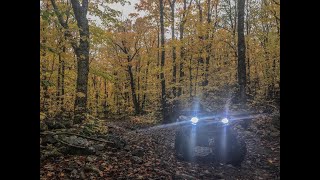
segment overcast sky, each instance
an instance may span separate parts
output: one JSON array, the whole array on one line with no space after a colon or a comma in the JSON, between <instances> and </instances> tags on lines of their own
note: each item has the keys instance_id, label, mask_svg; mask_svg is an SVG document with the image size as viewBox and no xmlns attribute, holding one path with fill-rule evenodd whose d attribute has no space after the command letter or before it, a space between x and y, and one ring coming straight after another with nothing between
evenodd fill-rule
<instances>
[{"instance_id":1,"label":"overcast sky","mask_svg":"<svg viewBox=\"0 0 320 180\"><path fill-rule=\"evenodd\" d=\"M134 8L135 4L139 2L141 0L129 0L131 4L126 4L123 6L119 3L109 4L109 7L119 11L122 13L122 17L120 17L120 19L125 20L127 18L130 13L137 13L141 14L139 15L140 17L146 14L145 12L141 11L139 12ZM167 30L166 32L165 30L165 37L166 39L171 37L171 30ZM96 22L99 23L99 20Z\"/></svg>"},{"instance_id":2,"label":"overcast sky","mask_svg":"<svg viewBox=\"0 0 320 180\"><path fill-rule=\"evenodd\" d=\"M132 5L125 4L125 6L123 6L119 3L110 4L109 7L110 7L121 12L122 12L124 20L130 13L138 13L134 8L135 4L139 2L139 0L129 0L131 4Z\"/></svg>"}]
</instances>

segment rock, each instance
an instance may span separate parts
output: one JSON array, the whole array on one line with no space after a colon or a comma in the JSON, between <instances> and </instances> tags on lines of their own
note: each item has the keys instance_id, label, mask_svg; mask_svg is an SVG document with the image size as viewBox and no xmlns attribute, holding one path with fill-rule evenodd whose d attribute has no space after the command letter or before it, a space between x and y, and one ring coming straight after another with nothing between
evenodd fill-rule
<instances>
[{"instance_id":1,"label":"rock","mask_svg":"<svg viewBox=\"0 0 320 180\"><path fill-rule=\"evenodd\" d=\"M40 176L44 176L45 172L42 170L40 170Z\"/></svg>"},{"instance_id":2,"label":"rock","mask_svg":"<svg viewBox=\"0 0 320 180\"><path fill-rule=\"evenodd\" d=\"M52 128L53 129L62 129L66 128L62 123L54 121Z\"/></svg>"},{"instance_id":3,"label":"rock","mask_svg":"<svg viewBox=\"0 0 320 180\"><path fill-rule=\"evenodd\" d=\"M144 149L140 147L138 147L138 148L132 151L132 155L135 156L142 157L144 154Z\"/></svg>"},{"instance_id":4,"label":"rock","mask_svg":"<svg viewBox=\"0 0 320 180\"><path fill-rule=\"evenodd\" d=\"M224 179L224 177L222 173L218 173L213 175L215 176L214 177L217 179Z\"/></svg>"},{"instance_id":5,"label":"rock","mask_svg":"<svg viewBox=\"0 0 320 180\"><path fill-rule=\"evenodd\" d=\"M40 122L40 132L47 131L48 129L48 127L45 122L41 121Z\"/></svg>"},{"instance_id":6,"label":"rock","mask_svg":"<svg viewBox=\"0 0 320 180\"><path fill-rule=\"evenodd\" d=\"M56 148L53 149L49 151L46 151L41 155L40 160L42 161L46 159L51 158L55 159L55 158L63 156L63 154L59 152Z\"/></svg>"},{"instance_id":7,"label":"rock","mask_svg":"<svg viewBox=\"0 0 320 180\"><path fill-rule=\"evenodd\" d=\"M136 178L139 179L143 179L144 177L140 175Z\"/></svg>"},{"instance_id":8,"label":"rock","mask_svg":"<svg viewBox=\"0 0 320 180\"><path fill-rule=\"evenodd\" d=\"M249 131L244 131L244 135L247 136L248 136L252 133Z\"/></svg>"},{"instance_id":9,"label":"rock","mask_svg":"<svg viewBox=\"0 0 320 180\"><path fill-rule=\"evenodd\" d=\"M66 167L62 169L66 172L70 172L71 173L73 169L70 167Z\"/></svg>"},{"instance_id":10,"label":"rock","mask_svg":"<svg viewBox=\"0 0 320 180\"><path fill-rule=\"evenodd\" d=\"M42 145L45 145L49 143L50 144L54 144L58 142L54 137L52 134L48 134L47 136L46 134L42 140Z\"/></svg>"},{"instance_id":11,"label":"rock","mask_svg":"<svg viewBox=\"0 0 320 180\"><path fill-rule=\"evenodd\" d=\"M100 174L101 171L95 166L93 165L86 165L84 168L85 171L88 172L92 172Z\"/></svg>"},{"instance_id":12,"label":"rock","mask_svg":"<svg viewBox=\"0 0 320 180\"><path fill-rule=\"evenodd\" d=\"M165 160L164 162L161 158L160 165L160 166L164 168L169 166L169 165Z\"/></svg>"},{"instance_id":13,"label":"rock","mask_svg":"<svg viewBox=\"0 0 320 180\"><path fill-rule=\"evenodd\" d=\"M50 130L54 128L54 126L55 122L52 120L48 120L44 121L48 128L49 130L50 128Z\"/></svg>"},{"instance_id":14,"label":"rock","mask_svg":"<svg viewBox=\"0 0 320 180\"><path fill-rule=\"evenodd\" d=\"M141 164L143 163L143 160L137 156L132 156L132 159L134 163Z\"/></svg>"},{"instance_id":15,"label":"rock","mask_svg":"<svg viewBox=\"0 0 320 180\"><path fill-rule=\"evenodd\" d=\"M64 120L62 124L66 127L64 128L71 128L73 124L73 122L69 120L65 121Z\"/></svg>"},{"instance_id":16,"label":"rock","mask_svg":"<svg viewBox=\"0 0 320 180\"><path fill-rule=\"evenodd\" d=\"M102 151L97 151L96 150L95 155L100 156L102 155Z\"/></svg>"},{"instance_id":17,"label":"rock","mask_svg":"<svg viewBox=\"0 0 320 180\"><path fill-rule=\"evenodd\" d=\"M179 115L178 121L184 121L188 120L188 117L186 116L181 115L180 117Z\"/></svg>"},{"instance_id":18,"label":"rock","mask_svg":"<svg viewBox=\"0 0 320 180\"><path fill-rule=\"evenodd\" d=\"M78 173L79 172L75 169L74 168L71 172L70 178L71 177L73 178L79 176Z\"/></svg>"},{"instance_id":19,"label":"rock","mask_svg":"<svg viewBox=\"0 0 320 180\"><path fill-rule=\"evenodd\" d=\"M274 132L279 131L273 126L271 126L269 127L270 131Z\"/></svg>"},{"instance_id":20,"label":"rock","mask_svg":"<svg viewBox=\"0 0 320 180\"><path fill-rule=\"evenodd\" d=\"M90 153L95 153L96 151L94 147L89 147L88 150Z\"/></svg>"},{"instance_id":21,"label":"rock","mask_svg":"<svg viewBox=\"0 0 320 180\"><path fill-rule=\"evenodd\" d=\"M189 171L194 174L198 172L197 171L193 169L190 169Z\"/></svg>"},{"instance_id":22,"label":"rock","mask_svg":"<svg viewBox=\"0 0 320 180\"><path fill-rule=\"evenodd\" d=\"M190 175L185 174L178 171L177 171L173 179L181 179L192 180L196 179L196 178Z\"/></svg>"},{"instance_id":23,"label":"rock","mask_svg":"<svg viewBox=\"0 0 320 180\"><path fill-rule=\"evenodd\" d=\"M80 138L77 138L77 144L81 146L88 146L89 145L89 141L86 139L82 138L78 137Z\"/></svg>"},{"instance_id":24,"label":"rock","mask_svg":"<svg viewBox=\"0 0 320 180\"><path fill-rule=\"evenodd\" d=\"M103 156L101 156L103 160L107 160L108 156L104 154L101 155Z\"/></svg>"},{"instance_id":25,"label":"rock","mask_svg":"<svg viewBox=\"0 0 320 180\"><path fill-rule=\"evenodd\" d=\"M210 171L209 170L205 170L204 173L204 174L209 175L210 173Z\"/></svg>"},{"instance_id":26,"label":"rock","mask_svg":"<svg viewBox=\"0 0 320 180\"><path fill-rule=\"evenodd\" d=\"M102 171L106 168L107 164L105 163L103 163L99 165L99 169Z\"/></svg>"},{"instance_id":27,"label":"rock","mask_svg":"<svg viewBox=\"0 0 320 180\"><path fill-rule=\"evenodd\" d=\"M71 144L76 144L77 142L77 136L73 136L75 135L72 136L63 138L64 141L66 141Z\"/></svg>"},{"instance_id":28,"label":"rock","mask_svg":"<svg viewBox=\"0 0 320 180\"><path fill-rule=\"evenodd\" d=\"M230 164L225 165L230 168L234 168L234 166Z\"/></svg>"},{"instance_id":29,"label":"rock","mask_svg":"<svg viewBox=\"0 0 320 180\"><path fill-rule=\"evenodd\" d=\"M126 142L119 137L114 135L107 135L109 136L105 136L104 139L106 139L108 141L112 141L114 143L114 147L118 149L119 149L123 148L126 144Z\"/></svg>"},{"instance_id":30,"label":"rock","mask_svg":"<svg viewBox=\"0 0 320 180\"><path fill-rule=\"evenodd\" d=\"M104 149L105 148L103 144L99 144L92 146L94 147L96 151L100 151Z\"/></svg>"},{"instance_id":31,"label":"rock","mask_svg":"<svg viewBox=\"0 0 320 180\"><path fill-rule=\"evenodd\" d=\"M80 173L81 180L82 179L84 179L85 180L86 178L85 174L82 170Z\"/></svg>"},{"instance_id":32,"label":"rock","mask_svg":"<svg viewBox=\"0 0 320 180\"><path fill-rule=\"evenodd\" d=\"M270 134L271 135L269 136L276 137L280 136L280 132L278 131L273 131L275 132L271 132Z\"/></svg>"},{"instance_id":33,"label":"rock","mask_svg":"<svg viewBox=\"0 0 320 180\"><path fill-rule=\"evenodd\" d=\"M130 146L126 145L123 149L126 151L130 151Z\"/></svg>"},{"instance_id":34,"label":"rock","mask_svg":"<svg viewBox=\"0 0 320 180\"><path fill-rule=\"evenodd\" d=\"M89 162L92 162L97 158L93 156L89 156L85 159Z\"/></svg>"}]
</instances>

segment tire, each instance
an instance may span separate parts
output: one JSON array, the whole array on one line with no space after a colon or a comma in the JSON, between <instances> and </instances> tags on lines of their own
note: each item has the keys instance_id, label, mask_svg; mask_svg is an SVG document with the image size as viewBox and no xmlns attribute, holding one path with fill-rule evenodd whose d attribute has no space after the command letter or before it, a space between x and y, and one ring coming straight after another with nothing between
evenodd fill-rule
<instances>
[{"instance_id":1,"label":"tire","mask_svg":"<svg viewBox=\"0 0 320 180\"><path fill-rule=\"evenodd\" d=\"M216 138L217 142L217 143L215 147L215 151L216 157L218 160L220 162L228 164L232 164L234 166L240 166L245 157L247 149L246 148L246 144L244 140L236 135L231 129L228 129L225 134L222 134Z\"/></svg>"},{"instance_id":2,"label":"tire","mask_svg":"<svg viewBox=\"0 0 320 180\"><path fill-rule=\"evenodd\" d=\"M182 130L176 132L175 141L175 149L176 155L178 158L179 159L188 161L192 159L193 158L193 154L192 152L193 148L192 148L189 140L190 138L189 134Z\"/></svg>"}]
</instances>

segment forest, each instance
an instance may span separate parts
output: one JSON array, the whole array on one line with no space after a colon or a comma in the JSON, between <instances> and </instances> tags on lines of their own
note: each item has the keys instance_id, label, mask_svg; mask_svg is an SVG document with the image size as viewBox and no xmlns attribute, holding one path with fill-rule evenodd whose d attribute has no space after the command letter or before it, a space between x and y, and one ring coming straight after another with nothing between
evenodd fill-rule
<instances>
[{"instance_id":1,"label":"forest","mask_svg":"<svg viewBox=\"0 0 320 180\"><path fill-rule=\"evenodd\" d=\"M280 0L132 0L40 0L40 179L280 179ZM190 134L186 133L190 119L200 130L203 114L214 120L223 116L229 117L225 127L236 134L236 140L242 139L247 148L239 166L230 165L226 159L216 154L211 162L207 162L209 158L179 159L177 145L183 140L182 155L191 145ZM132 12L113 7L125 7L130 5L136 10ZM218 133L213 142L220 142ZM229 157L236 157L237 152L232 152ZM193 115L198 119L193 122ZM230 148L235 146L234 141Z\"/></svg>"}]
</instances>

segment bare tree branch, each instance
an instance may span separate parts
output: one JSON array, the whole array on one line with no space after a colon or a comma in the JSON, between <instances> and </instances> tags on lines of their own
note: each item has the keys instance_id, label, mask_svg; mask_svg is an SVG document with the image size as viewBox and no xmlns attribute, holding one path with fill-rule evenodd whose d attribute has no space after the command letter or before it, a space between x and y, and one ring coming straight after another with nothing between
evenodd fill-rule
<instances>
[{"instance_id":1,"label":"bare tree branch","mask_svg":"<svg viewBox=\"0 0 320 180\"><path fill-rule=\"evenodd\" d=\"M58 20L61 25L62 26L66 29L67 29L69 28L65 21L63 19L62 14L61 14L59 9L56 4L55 0L50 0L54 9L54 11L57 16Z\"/></svg>"},{"instance_id":2,"label":"bare tree branch","mask_svg":"<svg viewBox=\"0 0 320 180\"><path fill-rule=\"evenodd\" d=\"M69 30L69 27L67 23L69 16L69 12L67 15L67 19L65 22L63 19L62 14L61 14L59 9L57 5L56 4L55 0L50 0L54 9L54 11L56 15L58 18L58 20L60 24L65 30L64 34L67 40L68 39L70 41L71 45L76 53L77 50L78 48L76 41L75 43L72 35Z\"/></svg>"}]
</instances>

